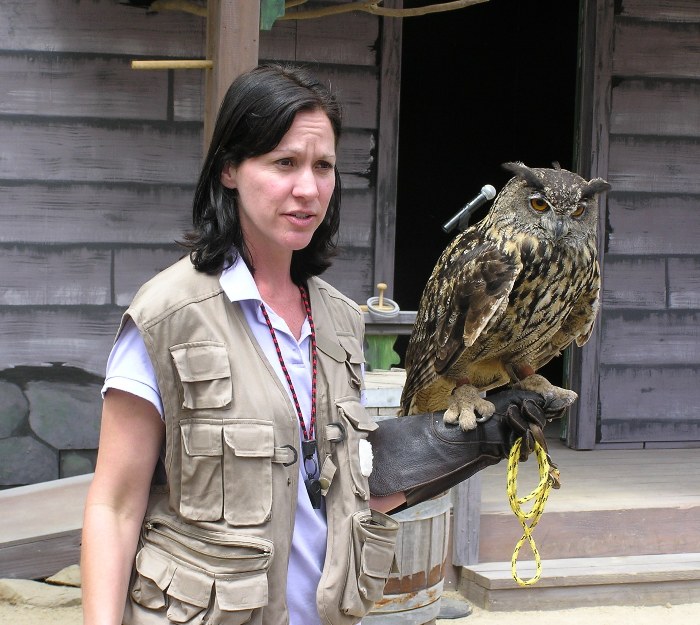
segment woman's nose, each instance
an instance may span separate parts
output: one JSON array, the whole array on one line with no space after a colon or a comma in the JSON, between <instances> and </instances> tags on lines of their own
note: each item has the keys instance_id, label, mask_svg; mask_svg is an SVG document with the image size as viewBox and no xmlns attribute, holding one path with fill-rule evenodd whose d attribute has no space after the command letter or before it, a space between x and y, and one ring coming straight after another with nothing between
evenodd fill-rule
<instances>
[{"instance_id":1,"label":"woman's nose","mask_svg":"<svg viewBox=\"0 0 700 625\"><path fill-rule=\"evenodd\" d=\"M300 170L295 183L293 194L300 197L315 197L319 195L318 184L312 167L305 167Z\"/></svg>"}]
</instances>

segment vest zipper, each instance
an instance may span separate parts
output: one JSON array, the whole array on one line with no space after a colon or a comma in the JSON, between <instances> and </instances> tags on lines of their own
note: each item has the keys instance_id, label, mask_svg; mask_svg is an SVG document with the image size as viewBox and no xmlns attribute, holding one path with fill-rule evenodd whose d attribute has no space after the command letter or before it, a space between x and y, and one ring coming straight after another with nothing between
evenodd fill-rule
<instances>
[{"instance_id":1,"label":"vest zipper","mask_svg":"<svg viewBox=\"0 0 700 625\"><path fill-rule=\"evenodd\" d=\"M203 555L213 555L199 550L174 536L159 529L157 526L162 525L173 531L206 543L214 544L224 546L238 546L257 549L262 552L253 555L243 556L237 556L236 559L253 559L258 558L262 555L269 556L272 552L272 543L264 539L259 539L251 537L242 537L238 536L227 538L215 538L210 535L186 529L179 524L175 524L163 518L151 518L144 524L144 528L177 543L190 550Z\"/></svg>"}]
</instances>

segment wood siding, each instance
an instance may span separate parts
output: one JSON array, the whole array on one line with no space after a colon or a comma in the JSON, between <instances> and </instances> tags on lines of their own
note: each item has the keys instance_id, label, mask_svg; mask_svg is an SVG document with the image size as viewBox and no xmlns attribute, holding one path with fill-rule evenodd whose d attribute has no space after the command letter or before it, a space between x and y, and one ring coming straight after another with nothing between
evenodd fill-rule
<instances>
[{"instance_id":1,"label":"wood siding","mask_svg":"<svg viewBox=\"0 0 700 625\"><path fill-rule=\"evenodd\" d=\"M612 185L603 213L603 305L597 338L597 361L587 370L598 388L596 404L584 406L587 415L579 411L578 420L589 418L590 424L578 446L700 445L700 387L697 382L700 369L700 249L697 242L700 237L700 4L689 0L628 0L617 2L597 1L599 70L596 79L602 105L593 114L593 153L604 152L594 172L607 178ZM607 55L608 40L600 40L608 34L613 46Z\"/></svg>"},{"instance_id":2,"label":"wood siding","mask_svg":"<svg viewBox=\"0 0 700 625\"><path fill-rule=\"evenodd\" d=\"M0 3L0 84L0 303L0 370L22 365L63 363L101 375L120 315L140 284L184 253L175 243L190 223L191 199L201 158L204 74L200 71L133 71L129 61L140 58L203 58L206 32L204 19L175 11L151 15L111 0L7 0ZM260 60L298 61L307 65L323 80L331 84L344 104L344 133L338 150L343 187L343 207L339 256L325 277L354 299L365 301L374 291L376 256L385 257L387 244L393 249L393 227L377 236L377 203L392 207L395 187L377 189L377 154L395 154L396 128L379 136L379 122L383 111L391 117L390 100L379 88L383 76L397 77L397 68L379 62L382 45L400 46L400 30L394 25L383 40L384 21L362 12L321 19L281 22L260 35ZM396 180L386 156L381 162L382 174Z\"/></svg>"}]
</instances>

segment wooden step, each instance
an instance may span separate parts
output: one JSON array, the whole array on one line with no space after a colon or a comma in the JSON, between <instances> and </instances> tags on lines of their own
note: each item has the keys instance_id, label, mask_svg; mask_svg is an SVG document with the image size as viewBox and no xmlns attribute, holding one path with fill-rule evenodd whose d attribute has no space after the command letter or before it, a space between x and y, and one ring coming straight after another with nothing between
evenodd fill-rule
<instances>
[{"instance_id":1,"label":"wooden step","mask_svg":"<svg viewBox=\"0 0 700 625\"><path fill-rule=\"evenodd\" d=\"M584 452L571 450L555 442L550 442L550 452L561 470L562 489L551 491L544 514L534 532L535 541L544 559L554 559L696 552L700 543L700 492L697 487L700 477L700 453L694 449L671 450L599 450ZM522 532L519 522L509 507L506 494L506 465L501 463L483 471L479 545L479 563L509 561L514 547ZM533 458L520 465L518 495L526 495L537 482L537 464Z\"/></svg>"},{"instance_id":2,"label":"wooden step","mask_svg":"<svg viewBox=\"0 0 700 625\"><path fill-rule=\"evenodd\" d=\"M88 487L93 475L89 474L0 491L0 509L2 517L0 524L0 578L15 578L38 579L51 575L67 566L78 563L84 505Z\"/></svg>"},{"instance_id":3,"label":"wooden step","mask_svg":"<svg viewBox=\"0 0 700 625\"><path fill-rule=\"evenodd\" d=\"M463 568L459 590L469 600L479 607L493 611L562 609L595 605L658 605L700 602L700 553L644 555L612 557L542 560L543 573L540 580L532 586L522 588L512 578L510 561L479 564ZM535 573L534 561L518 562L517 572L521 579L530 579Z\"/></svg>"}]
</instances>

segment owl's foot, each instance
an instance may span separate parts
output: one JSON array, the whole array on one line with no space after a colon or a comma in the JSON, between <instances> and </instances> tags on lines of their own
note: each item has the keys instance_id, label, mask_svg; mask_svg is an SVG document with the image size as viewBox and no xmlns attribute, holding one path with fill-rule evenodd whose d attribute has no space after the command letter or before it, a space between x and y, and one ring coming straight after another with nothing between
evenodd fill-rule
<instances>
[{"instance_id":1,"label":"owl's foot","mask_svg":"<svg viewBox=\"0 0 700 625\"><path fill-rule=\"evenodd\" d=\"M514 384L513 388L521 389L538 393L544 397L547 406L547 410L555 412L567 408L577 400L578 396L576 392L552 385L547 379L538 374L533 374Z\"/></svg>"},{"instance_id":2,"label":"owl's foot","mask_svg":"<svg viewBox=\"0 0 700 625\"><path fill-rule=\"evenodd\" d=\"M468 384L464 384L455 388L452 392L448 408L444 414L444 422L450 424L459 423L460 428L464 431L472 430L476 428L477 422L488 420L493 414L495 410L494 404L486 400L481 397L477 388ZM476 412L480 415L478 418Z\"/></svg>"}]
</instances>

